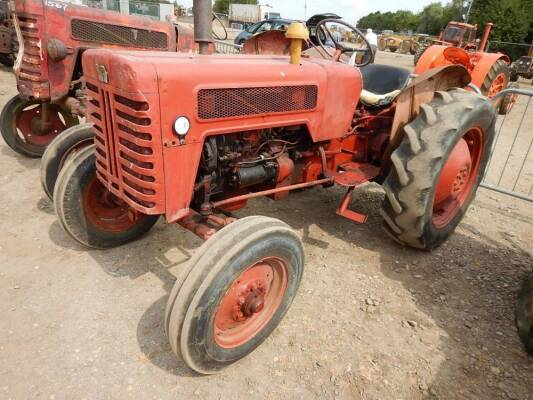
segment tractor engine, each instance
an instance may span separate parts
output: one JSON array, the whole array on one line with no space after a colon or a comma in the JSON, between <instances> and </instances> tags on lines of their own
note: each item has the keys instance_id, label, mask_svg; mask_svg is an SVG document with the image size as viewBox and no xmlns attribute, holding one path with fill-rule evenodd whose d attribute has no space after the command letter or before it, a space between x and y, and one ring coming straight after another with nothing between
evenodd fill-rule
<instances>
[{"instance_id":1,"label":"tractor engine","mask_svg":"<svg viewBox=\"0 0 533 400\"><path fill-rule=\"evenodd\" d=\"M98 178L111 192L143 214L165 214L170 223L187 215L190 209L205 213L210 203L257 191L316 181L338 165L353 159L356 140L353 125L362 84L360 71L354 67L311 58L300 65L290 65L287 57L243 56L208 56L164 53L118 52L94 49L85 52L83 59L88 101L88 120L94 123ZM245 201L230 206L234 210L245 205ZM287 192L277 191L274 198L286 196ZM371 143L365 136L364 143Z\"/></svg>"}]
</instances>

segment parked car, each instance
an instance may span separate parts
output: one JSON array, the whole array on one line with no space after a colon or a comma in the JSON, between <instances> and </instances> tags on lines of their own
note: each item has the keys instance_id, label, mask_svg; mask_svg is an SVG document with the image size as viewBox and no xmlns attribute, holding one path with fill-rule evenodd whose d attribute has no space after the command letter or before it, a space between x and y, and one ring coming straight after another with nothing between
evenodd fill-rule
<instances>
[{"instance_id":1,"label":"parked car","mask_svg":"<svg viewBox=\"0 0 533 400\"><path fill-rule=\"evenodd\" d=\"M239 34L235 39L235 44L242 45L248 39L253 35L267 31L274 30L286 30L293 20L283 19L275 18L277 19L271 19L265 20L250 26Z\"/></svg>"}]
</instances>

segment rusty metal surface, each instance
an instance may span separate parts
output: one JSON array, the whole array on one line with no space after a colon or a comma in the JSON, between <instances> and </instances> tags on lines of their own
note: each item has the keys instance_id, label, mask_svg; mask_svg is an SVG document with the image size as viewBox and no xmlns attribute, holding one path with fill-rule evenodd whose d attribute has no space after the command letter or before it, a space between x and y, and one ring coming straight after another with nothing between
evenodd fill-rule
<instances>
[{"instance_id":1,"label":"rusty metal surface","mask_svg":"<svg viewBox=\"0 0 533 400\"><path fill-rule=\"evenodd\" d=\"M184 38L176 36L180 29L169 23L121 14L116 12L101 10L48 0L26 0L16 3L16 10L24 38L25 48L20 69L17 73L17 82L20 94L27 98L36 98L55 101L65 96L70 90L77 60L85 49L99 47L112 48L156 49L176 51L177 45L182 45L187 49L191 47L191 41L185 28ZM54 62L48 55L46 49L49 38L61 41L68 48L68 54L62 61Z\"/></svg>"},{"instance_id":2,"label":"rusty metal surface","mask_svg":"<svg viewBox=\"0 0 533 400\"><path fill-rule=\"evenodd\" d=\"M0 54L11 54L12 50L12 31L11 27L0 24Z\"/></svg>"}]
</instances>

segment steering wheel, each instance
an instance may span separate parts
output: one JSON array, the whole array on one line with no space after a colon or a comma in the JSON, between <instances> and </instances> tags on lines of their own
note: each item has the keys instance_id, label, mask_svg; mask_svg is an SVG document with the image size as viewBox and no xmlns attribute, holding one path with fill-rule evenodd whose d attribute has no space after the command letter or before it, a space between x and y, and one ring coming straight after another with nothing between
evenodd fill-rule
<instances>
[{"instance_id":1,"label":"steering wheel","mask_svg":"<svg viewBox=\"0 0 533 400\"><path fill-rule=\"evenodd\" d=\"M228 39L228 33L226 28L221 20L216 13L213 12L213 16L212 21L217 21L220 25L222 28L224 32L224 37L219 37L217 33L216 33L214 29L212 29L212 33L216 40L224 41Z\"/></svg>"},{"instance_id":2,"label":"steering wheel","mask_svg":"<svg viewBox=\"0 0 533 400\"><path fill-rule=\"evenodd\" d=\"M360 30L348 23L342 20L333 18L324 19L316 25L316 37L321 49L325 51L330 56L337 61L340 61L340 57L345 53L352 53L348 64L358 67L364 67L372 62L373 56L371 45ZM366 49L357 49L345 46L335 36L326 25L329 22L344 26L348 28L352 31L363 40L366 46ZM332 54L328 48L323 42L324 37L327 41L328 36L334 45L336 51ZM363 61L362 63L356 63L357 52L364 52Z\"/></svg>"}]
</instances>

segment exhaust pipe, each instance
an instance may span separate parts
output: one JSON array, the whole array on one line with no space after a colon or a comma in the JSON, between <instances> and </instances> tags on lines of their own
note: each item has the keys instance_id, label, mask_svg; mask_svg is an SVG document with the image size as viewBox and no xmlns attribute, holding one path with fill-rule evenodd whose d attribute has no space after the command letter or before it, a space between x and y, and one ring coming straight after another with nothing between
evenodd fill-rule
<instances>
[{"instance_id":1,"label":"exhaust pipe","mask_svg":"<svg viewBox=\"0 0 533 400\"><path fill-rule=\"evenodd\" d=\"M13 22L13 24L19 45L19 47L16 60L15 61L13 69L15 74L18 75L22 61L24 50L25 45L16 10L15 0L8 0L8 11Z\"/></svg>"},{"instance_id":2,"label":"exhaust pipe","mask_svg":"<svg viewBox=\"0 0 533 400\"><path fill-rule=\"evenodd\" d=\"M194 33L195 41L199 46L199 53L205 55L210 53L209 48L210 44L213 42L212 35L212 0L193 0L194 26Z\"/></svg>"}]
</instances>

